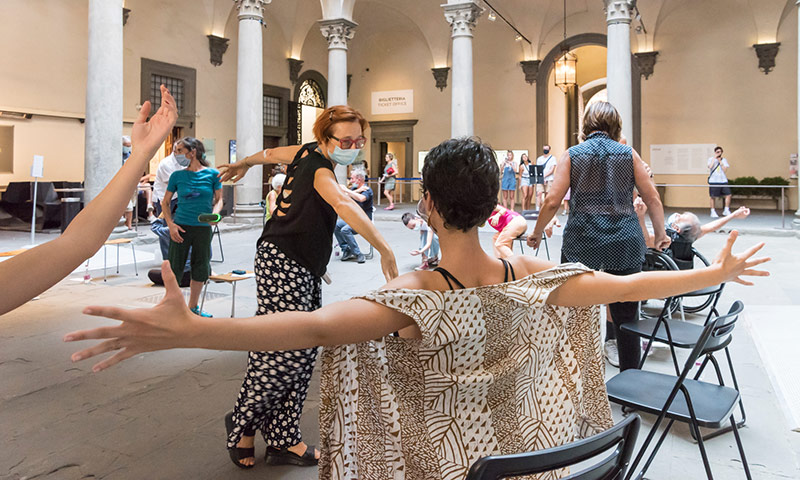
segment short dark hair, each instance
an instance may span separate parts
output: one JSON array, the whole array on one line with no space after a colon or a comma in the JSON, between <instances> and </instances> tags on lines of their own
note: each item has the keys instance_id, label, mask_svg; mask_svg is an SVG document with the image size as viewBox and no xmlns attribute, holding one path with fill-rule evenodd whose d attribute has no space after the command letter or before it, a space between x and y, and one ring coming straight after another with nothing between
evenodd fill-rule
<instances>
[{"instance_id":1,"label":"short dark hair","mask_svg":"<svg viewBox=\"0 0 800 480\"><path fill-rule=\"evenodd\" d=\"M410 221L416 217L416 215L410 212L405 212L402 216L401 218L403 223L407 226Z\"/></svg>"},{"instance_id":2,"label":"short dark hair","mask_svg":"<svg viewBox=\"0 0 800 480\"><path fill-rule=\"evenodd\" d=\"M722 152L724 152L723 148L719 145L715 147L714 152L716 152L718 150Z\"/></svg>"},{"instance_id":3,"label":"short dark hair","mask_svg":"<svg viewBox=\"0 0 800 480\"><path fill-rule=\"evenodd\" d=\"M425 159L422 174L422 190L430 195L437 211L443 219L445 227L458 229L465 232L485 222L496 206L499 189L499 168L494 154L490 146L476 138L463 138L446 140L430 150Z\"/></svg>"},{"instance_id":4,"label":"short dark hair","mask_svg":"<svg viewBox=\"0 0 800 480\"><path fill-rule=\"evenodd\" d=\"M200 163L206 167L209 167L210 165L206 158L204 143L196 138L187 136L180 139L175 145L181 145L190 151L195 150L196 157Z\"/></svg>"}]
</instances>

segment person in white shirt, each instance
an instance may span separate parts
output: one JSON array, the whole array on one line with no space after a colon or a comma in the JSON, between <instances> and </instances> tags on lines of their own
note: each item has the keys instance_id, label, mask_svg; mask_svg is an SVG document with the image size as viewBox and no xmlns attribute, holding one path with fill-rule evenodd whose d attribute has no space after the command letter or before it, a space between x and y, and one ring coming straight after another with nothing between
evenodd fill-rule
<instances>
[{"instance_id":1,"label":"person in white shirt","mask_svg":"<svg viewBox=\"0 0 800 480\"><path fill-rule=\"evenodd\" d=\"M170 155L162 159L159 164L153 186L153 198L155 206L155 213L158 217L161 212L161 203L164 197L169 179L172 173L176 171L185 169L189 164L183 165L176 160L175 155L171 153Z\"/></svg>"},{"instance_id":2,"label":"person in white shirt","mask_svg":"<svg viewBox=\"0 0 800 480\"><path fill-rule=\"evenodd\" d=\"M731 214L730 210L731 192L728 183L726 172L729 167L727 159L723 157L723 150L721 146L716 146L714 150L714 157L709 157L708 162L709 176L708 176L710 203L710 215L713 219L719 217L715 209L715 199L719 197L724 197L724 206L723 215L727 216Z\"/></svg>"},{"instance_id":3,"label":"person in white shirt","mask_svg":"<svg viewBox=\"0 0 800 480\"><path fill-rule=\"evenodd\" d=\"M536 188L536 208L539 209L544 200L545 196L553 182L555 169L557 162L556 158L550 153L551 149L549 145L543 145L543 155L539 156L536 161L536 164L539 168L540 172L543 177L543 183L537 183Z\"/></svg>"}]
</instances>

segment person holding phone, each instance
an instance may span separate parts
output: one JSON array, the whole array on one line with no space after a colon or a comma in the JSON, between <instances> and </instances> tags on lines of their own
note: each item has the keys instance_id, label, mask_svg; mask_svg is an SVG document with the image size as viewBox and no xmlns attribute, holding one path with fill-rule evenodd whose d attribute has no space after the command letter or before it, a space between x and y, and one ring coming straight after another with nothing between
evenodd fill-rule
<instances>
[{"instance_id":1,"label":"person holding phone","mask_svg":"<svg viewBox=\"0 0 800 480\"><path fill-rule=\"evenodd\" d=\"M724 198L724 205L723 216L727 216L731 214L730 210L731 192L726 174L729 164L726 158L723 157L723 148L717 145L714 150L714 156L708 159L709 174L708 178L710 202L710 215L713 219L719 217L715 209L715 200L720 197Z\"/></svg>"}]
</instances>

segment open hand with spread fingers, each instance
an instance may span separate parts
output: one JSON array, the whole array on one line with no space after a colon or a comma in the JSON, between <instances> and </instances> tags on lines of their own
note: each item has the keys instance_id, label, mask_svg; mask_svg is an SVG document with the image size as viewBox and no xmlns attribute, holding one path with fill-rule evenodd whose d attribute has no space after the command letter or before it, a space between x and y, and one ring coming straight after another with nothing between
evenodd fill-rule
<instances>
[{"instance_id":1,"label":"open hand with spread fingers","mask_svg":"<svg viewBox=\"0 0 800 480\"><path fill-rule=\"evenodd\" d=\"M175 99L164 85L161 85L161 104L157 112L148 120L151 109L151 105L150 101L145 101L140 110L132 128L131 135L132 146L134 150L141 149L146 152L150 151L154 153L162 144L176 122L178 117L178 113ZM148 157L152 156L151 152Z\"/></svg>"},{"instance_id":2,"label":"open hand with spread fingers","mask_svg":"<svg viewBox=\"0 0 800 480\"><path fill-rule=\"evenodd\" d=\"M113 327L102 327L68 333L63 340L68 342L95 339L106 339L105 341L75 353L70 357L74 363L108 352L117 352L93 366L93 371L98 372L138 354L151 351L189 347L189 337L194 330L192 322L197 322L200 317L191 313L187 306L168 261L162 262L162 275L166 289L166 294L159 304L153 308L128 310L115 307L91 306L84 309L83 314L105 317L121 321L120 325Z\"/></svg>"},{"instance_id":3,"label":"open hand with spread fingers","mask_svg":"<svg viewBox=\"0 0 800 480\"><path fill-rule=\"evenodd\" d=\"M762 264L771 260L769 257L752 258L757 252L763 248L765 244L761 242L738 254L732 254L732 248L738 236L738 231L734 230L729 234L725 245L716 257L712 264L719 267L724 277L724 282L735 282L743 285L752 286L752 282L742 279L743 276L769 276L769 272L765 270L757 270L752 267Z\"/></svg>"},{"instance_id":4,"label":"open hand with spread fingers","mask_svg":"<svg viewBox=\"0 0 800 480\"><path fill-rule=\"evenodd\" d=\"M247 157L232 164L220 165L218 168L220 172L219 177L221 182L230 181L236 182L242 179L250 168L250 166L247 162Z\"/></svg>"}]
</instances>

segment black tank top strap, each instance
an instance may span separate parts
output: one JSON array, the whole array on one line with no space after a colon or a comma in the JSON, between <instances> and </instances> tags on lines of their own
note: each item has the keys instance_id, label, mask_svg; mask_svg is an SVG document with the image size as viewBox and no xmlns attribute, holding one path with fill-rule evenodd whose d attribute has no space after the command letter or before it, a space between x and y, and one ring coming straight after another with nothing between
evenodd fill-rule
<instances>
[{"instance_id":1,"label":"black tank top strap","mask_svg":"<svg viewBox=\"0 0 800 480\"><path fill-rule=\"evenodd\" d=\"M445 269L441 267L436 267L434 270L442 275L448 284L451 290L455 290L452 283L454 283L461 289L465 289L464 285L449 272Z\"/></svg>"},{"instance_id":2,"label":"black tank top strap","mask_svg":"<svg viewBox=\"0 0 800 480\"><path fill-rule=\"evenodd\" d=\"M504 266L504 282L508 282L509 280L509 270L511 274L511 280L515 282L516 278L515 273L512 265L507 260L500 258L502 259L500 259Z\"/></svg>"}]
</instances>

